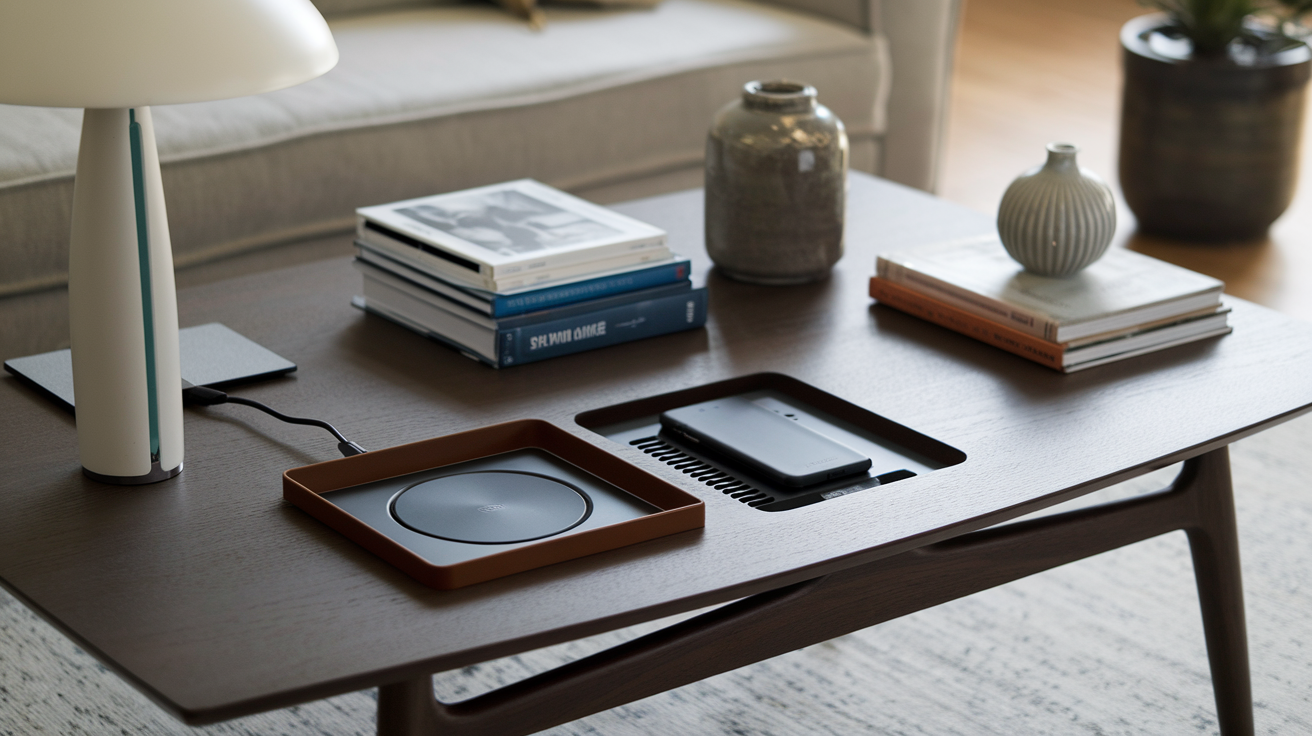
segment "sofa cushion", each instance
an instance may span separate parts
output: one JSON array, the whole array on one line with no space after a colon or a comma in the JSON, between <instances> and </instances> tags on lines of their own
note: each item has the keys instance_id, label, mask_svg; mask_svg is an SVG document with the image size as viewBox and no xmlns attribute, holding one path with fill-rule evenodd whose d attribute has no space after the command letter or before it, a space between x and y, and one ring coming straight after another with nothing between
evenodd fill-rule
<instances>
[{"instance_id":1,"label":"sofa cushion","mask_svg":"<svg viewBox=\"0 0 1312 736\"><path fill-rule=\"evenodd\" d=\"M856 167L872 168L887 82L881 40L811 15L741 0L668 0L652 10L551 9L547 30L537 33L491 6L442 6L342 17L331 24L342 56L338 67L320 79L282 91L230 100L153 108L176 263L181 265L350 227L354 207L528 176L583 193L602 187L680 172L694 175L700 168L706 126L715 110L738 95L742 84L756 78L793 77L817 86L822 100L848 124ZM65 280L72 185L81 110L0 106L0 221L6 223L0 295L57 285Z\"/></svg>"}]
</instances>

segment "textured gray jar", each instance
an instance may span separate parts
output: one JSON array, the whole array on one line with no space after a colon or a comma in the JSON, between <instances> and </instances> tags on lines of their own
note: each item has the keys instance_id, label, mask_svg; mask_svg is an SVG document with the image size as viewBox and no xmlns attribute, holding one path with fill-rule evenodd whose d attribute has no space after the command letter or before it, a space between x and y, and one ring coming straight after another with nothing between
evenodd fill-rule
<instances>
[{"instance_id":1,"label":"textured gray jar","mask_svg":"<svg viewBox=\"0 0 1312 736\"><path fill-rule=\"evenodd\" d=\"M1115 231L1116 219L1114 199L1109 186L1095 174L1076 165L1077 146L1064 143L1049 143L1047 163L1029 170L1014 180L1004 195L997 215L997 228L1002 242L1009 254L1029 271L1046 276L1063 277L1073 275L1094 262L1106 252Z\"/></svg>"},{"instance_id":2,"label":"textured gray jar","mask_svg":"<svg viewBox=\"0 0 1312 736\"><path fill-rule=\"evenodd\" d=\"M741 98L717 112L707 138L705 182L705 229L707 252L722 273L737 280L766 284L797 284L823 279L842 255L848 143L842 122L816 100L816 89L798 82L748 82Z\"/></svg>"}]
</instances>

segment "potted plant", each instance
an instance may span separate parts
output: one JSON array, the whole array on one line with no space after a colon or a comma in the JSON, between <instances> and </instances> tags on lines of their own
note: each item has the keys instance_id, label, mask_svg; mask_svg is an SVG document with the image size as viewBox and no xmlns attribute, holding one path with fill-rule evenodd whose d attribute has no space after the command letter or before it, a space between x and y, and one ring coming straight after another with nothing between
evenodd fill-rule
<instances>
[{"instance_id":1,"label":"potted plant","mask_svg":"<svg viewBox=\"0 0 1312 736\"><path fill-rule=\"evenodd\" d=\"M1280 0L1260 5L1259 0L1147 0L1161 12L1130 20L1121 31L1125 75L1118 170L1123 193L1143 232L1196 241L1233 241L1260 238L1291 201L1297 176L1299 144L1307 84L1312 70L1312 52L1301 39L1304 35L1300 21L1312 0Z\"/></svg>"}]
</instances>

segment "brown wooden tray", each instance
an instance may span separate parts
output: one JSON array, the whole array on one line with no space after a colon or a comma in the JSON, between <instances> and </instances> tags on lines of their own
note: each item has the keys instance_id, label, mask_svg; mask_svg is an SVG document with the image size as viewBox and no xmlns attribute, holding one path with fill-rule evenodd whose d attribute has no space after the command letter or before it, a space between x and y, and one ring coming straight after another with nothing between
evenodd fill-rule
<instances>
[{"instance_id":1,"label":"brown wooden tray","mask_svg":"<svg viewBox=\"0 0 1312 736\"><path fill-rule=\"evenodd\" d=\"M520 420L287 470L283 475L284 498L431 588L451 589L704 526L704 504L700 499L543 420ZM542 450L659 509L635 519L550 537L510 548L489 547L490 553L452 564L437 564L324 497L326 493L524 449Z\"/></svg>"}]
</instances>

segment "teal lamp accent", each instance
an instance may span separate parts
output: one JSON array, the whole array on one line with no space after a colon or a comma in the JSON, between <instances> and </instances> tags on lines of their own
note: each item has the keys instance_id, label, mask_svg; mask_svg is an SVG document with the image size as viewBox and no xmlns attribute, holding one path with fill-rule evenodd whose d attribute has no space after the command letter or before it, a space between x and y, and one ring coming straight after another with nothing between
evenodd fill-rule
<instances>
[{"instance_id":1,"label":"teal lamp accent","mask_svg":"<svg viewBox=\"0 0 1312 736\"><path fill-rule=\"evenodd\" d=\"M309 0L5 0L0 7L0 104L85 108L74 190L69 273L70 327L79 454L84 474L99 481L123 484L149 483L176 476L183 467L182 409L176 298L170 240L150 106L220 99L274 91L320 76L337 64L338 52L326 22Z\"/></svg>"}]
</instances>

